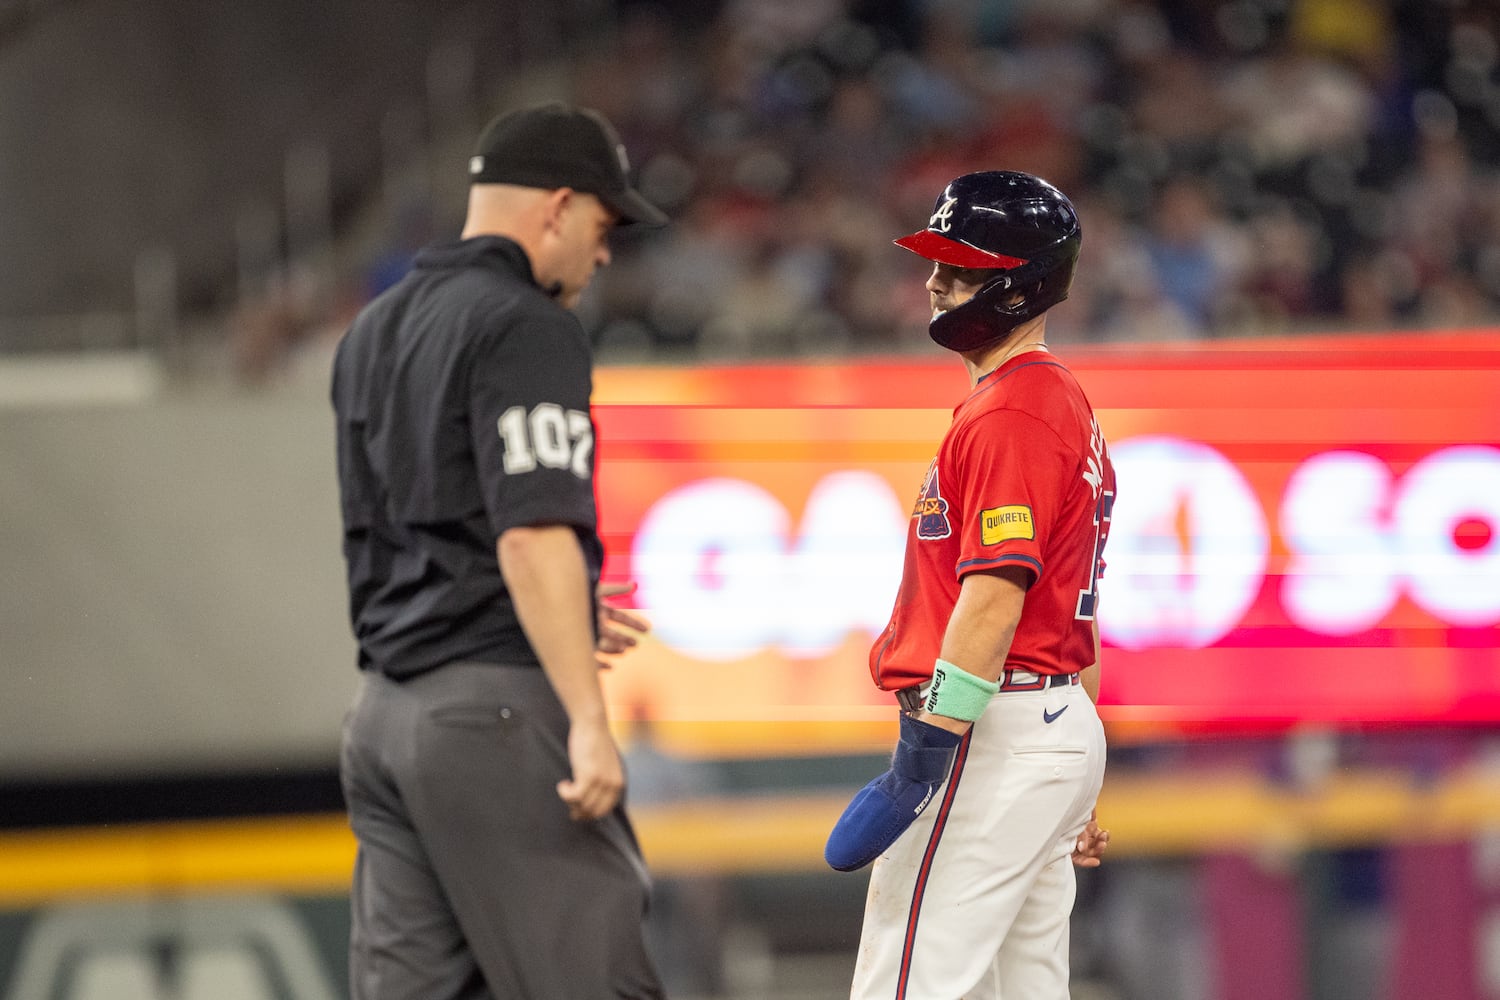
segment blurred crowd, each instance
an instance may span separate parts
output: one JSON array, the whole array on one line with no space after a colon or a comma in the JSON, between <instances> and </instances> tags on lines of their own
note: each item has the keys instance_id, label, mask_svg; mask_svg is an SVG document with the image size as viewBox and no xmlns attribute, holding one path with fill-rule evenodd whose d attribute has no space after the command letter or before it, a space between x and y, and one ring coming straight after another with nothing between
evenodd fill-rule
<instances>
[{"instance_id":1,"label":"blurred crowd","mask_svg":"<svg viewBox=\"0 0 1500 1000\"><path fill-rule=\"evenodd\" d=\"M1474 327L1500 316L1500 4L1476 0L617 0L592 40L522 82L497 65L485 117L516 94L560 96L602 110L620 127L644 191L674 217L665 231L617 235L614 261L585 297L580 314L604 357L740 357L896 351L926 345L925 266L890 241L925 224L938 193L950 178L976 169L1019 168L1053 181L1075 201L1084 225L1084 250L1071 299L1054 309L1049 329L1061 342L1162 342L1312 330ZM396 280L421 242L458 232L462 194L426 199L387 210L387 238L368 253L357 287L331 297L348 310ZM240 366L258 376L325 314L328 298L292 279L238 325ZM342 331L344 308L325 323Z\"/></svg>"},{"instance_id":2,"label":"blurred crowd","mask_svg":"<svg viewBox=\"0 0 1500 1000\"><path fill-rule=\"evenodd\" d=\"M1123 0L728 0L702 25L661 4L626 4L609 41L569 66L573 98L604 111L621 127L650 196L671 209L676 224L662 234L623 241L585 316L602 346L690 347L701 353L732 355L893 349L922 336L927 313L923 267L890 241L924 224L945 181L974 169L1019 168L1051 180L1075 200L1084 223L1084 252L1072 299L1055 312L1059 336L1076 341L1160 341L1330 327L1469 326L1492 320L1500 306L1500 6L1437 0L1236 0L1214 3Z\"/></svg>"}]
</instances>

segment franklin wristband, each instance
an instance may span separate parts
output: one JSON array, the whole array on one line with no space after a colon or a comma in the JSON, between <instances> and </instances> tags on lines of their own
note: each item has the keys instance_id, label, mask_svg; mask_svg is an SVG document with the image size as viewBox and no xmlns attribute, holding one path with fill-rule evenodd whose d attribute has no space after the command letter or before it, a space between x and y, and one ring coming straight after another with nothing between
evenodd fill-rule
<instances>
[{"instance_id":1,"label":"franklin wristband","mask_svg":"<svg viewBox=\"0 0 1500 1000\"><path fill-rule=\"evenodd\" d=\"M969 722L975 721L982 715L990 700L999 690L999 682L986 680L971 674L954 664L939 658L935 664L933 678L923 707L929 713Z\"/></svg>"}]
</instances>

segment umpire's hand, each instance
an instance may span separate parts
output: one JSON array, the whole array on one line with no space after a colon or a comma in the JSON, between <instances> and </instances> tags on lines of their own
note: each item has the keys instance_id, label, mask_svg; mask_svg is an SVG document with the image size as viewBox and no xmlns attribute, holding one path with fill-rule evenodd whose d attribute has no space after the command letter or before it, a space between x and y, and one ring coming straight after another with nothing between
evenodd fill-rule
<instances>
[{"instance_id":1,"label":"umpire's hand","mask_svg":"<svg viewBox=\"0 0 1500 1000\"><path fill-rule=\"evenodd\" d=\"M558 782L557 793L569 809L570 818L576 821L588 821L600 818L612 811L619 800L624 786L624 772L619 753L605 718L601 715L597 720L574 720L569 728L568 753L572 777Z\"/></svg>"}]
</instances>

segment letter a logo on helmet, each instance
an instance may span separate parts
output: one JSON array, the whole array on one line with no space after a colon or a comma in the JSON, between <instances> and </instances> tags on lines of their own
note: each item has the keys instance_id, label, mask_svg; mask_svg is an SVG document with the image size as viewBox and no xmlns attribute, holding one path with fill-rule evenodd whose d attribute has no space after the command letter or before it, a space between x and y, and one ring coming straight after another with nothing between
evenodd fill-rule
<instances>
[{"instance_id":1,"label":"letter a logo on helmet","mask_svg":"<svg viewBox=\"0 0 1500 1000\"><path fill-rule=\"evenodd\" d=\"M928 333L940 346L963 353L1002 338L1020 324L1067 298L1081 244L1081 227L1071 202L1056 187L1032 175L1016 171L982 171L954 179L939 196L927 228L896 240L896 244L932 261L960 268L997 271L967 303L933 318Z\"/></svg>"},{"instance_id":2,"label":"letter a logo on helmet","mask_svg":"<svg viewBox=\"0 0 1500 1000\"><path fill-rule=\"evenodd\" d=\"M949 198L942 200L939 206L929 219L928 230L945 233L951 229L952 212L957 200L956 198Z\"/></svg>"}]
</instances>

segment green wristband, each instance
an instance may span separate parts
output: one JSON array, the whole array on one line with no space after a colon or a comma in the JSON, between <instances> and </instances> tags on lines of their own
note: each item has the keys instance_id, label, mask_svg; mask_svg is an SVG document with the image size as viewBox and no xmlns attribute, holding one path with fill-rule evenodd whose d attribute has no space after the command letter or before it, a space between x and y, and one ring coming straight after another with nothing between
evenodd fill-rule
<instances>
[{"instance_id":1,"label":"green wristband","mask_svg":"<svg viewBox=\"0 0 1500 1000\"><path fill-rule=\"evenodd\" d=\"M990 700L999 690L999 681L988 681L967 672L956 665L939 658L935 664L932 682L924 706L925 710L929 713L969 722L975 721L982 715Z\"/></svg>"}]
</instances>

